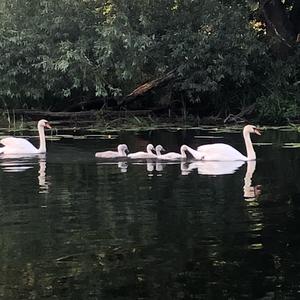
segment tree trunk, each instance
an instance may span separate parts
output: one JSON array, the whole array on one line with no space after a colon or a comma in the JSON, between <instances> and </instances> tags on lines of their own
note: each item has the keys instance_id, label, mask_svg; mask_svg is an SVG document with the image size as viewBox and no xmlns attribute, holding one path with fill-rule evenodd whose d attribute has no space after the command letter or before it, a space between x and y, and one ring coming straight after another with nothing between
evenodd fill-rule
<instances>
[{"instance_id":1,"label":"tree trunk","mask_svg":"<svg viewBox=\"0 0 300 300\"><path fill-rule=\"evenodd\" d=\"M135 89L135 90L123 98L119 103L119 107L125 106L135 101L139 98L143 97L150 94L153 91L157 91L167 85L176 78L176 73L173 71L171 71L162 77L143 84Z\"/></svg>"}]
</instances>

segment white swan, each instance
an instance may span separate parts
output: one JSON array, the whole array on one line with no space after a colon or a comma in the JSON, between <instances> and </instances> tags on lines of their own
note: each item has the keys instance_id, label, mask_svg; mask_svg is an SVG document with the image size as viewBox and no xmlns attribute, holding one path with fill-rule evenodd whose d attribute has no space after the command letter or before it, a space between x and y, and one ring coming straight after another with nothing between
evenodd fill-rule
<instances>
[{"instance_id":1,"label":"white swan","mask_svg":"<svg viewBox=\"0 0 300 300\"><path fill-rule=\"evenodd\" d=\"M182 151L186 153L187 152L189 152L194 159L199 160L203 160L203 155L199 152L186 145L182 145L180 149L182 154Z\"/></svg>"},{"instance_id":2,"label":"white swan","mask_svg":"<svg viewBox=\"0 0 300 300\"><path fill-rule=\"evenodd\" d=\"M29 141L23 138L8 137L0 140L0 143L4 145L4 147L0 148L0 154L31 154L46 153L46 145L45 134L44 130L46 126L46 128L51 128L47 120L43 119L39 121L37 126L39 134L40 144L39 148L34 147Z\"/></svg>"},{"instance_id":3,"label":"white swan","mask_svg":"<svg viewBox=\"0 0 300 300\"><path fill-rule=\"evenodd\" d=\"M157 158L157 154L156 156L152 151L154 150L154 146L152 144L148 144L146 148L146 152L141 151L129 154L128 157L132 159L140 159L153 158Z\"/></svg>"},{"instance_id":4,"label":"white swan","mask_svg":"<svg viewBox=\"0 0 300 300\"><path fill-rule=\"evenodd\" d=\"M119 144L117 148L117 151L109 151L97 152L95 155L95 157L100 158L118 158L125 157L127 156L126 152L128 151L128 148L126 144Z\"/></svg>"},{"instance_id":5,"label":"white swan","mask_svg":"<svg viewBox=\"0 0 300 300\"><path fill-rule=\"evenodd\" d=\"M158 145L156 148L157 158L160 160L177 160L186 159L187 157L186 152L185 154L186 148L186 146L185 145L181 146L180 151L180 153L172 152L170 152L165 154L161 154L159 150L159 152L157 151L157 147L161 145Z\"/></svg>"},{"instance_id":6,"label":"white swan","mask_svg":"<svg viewBox=\"0 0 300 300\"><path fill-rule=\"evenodd\" d=\"M155 150L157 157L162 155L161 152L164 151L165 151L165 150L162 145L157 145L155 148Z\"/></svg>"},{"instance_id":7,"label":"white swan","mask_svg":"<svg viewBox=\"0 0 300 300\"><path fill-rule=\"evenodd\" d=\"M261 135L260 131L255 126L251 125L246 125L243 130L243 135L245 143L247 155L246 157L237 150L228 144L220 143L204 145L198 147L197 150L202 156L203 160L216 161L232 161L239 160L243 161L256 160L256 155L250 137L250 133L254 133L258 135Z\"/></svg>"}]
</instances>

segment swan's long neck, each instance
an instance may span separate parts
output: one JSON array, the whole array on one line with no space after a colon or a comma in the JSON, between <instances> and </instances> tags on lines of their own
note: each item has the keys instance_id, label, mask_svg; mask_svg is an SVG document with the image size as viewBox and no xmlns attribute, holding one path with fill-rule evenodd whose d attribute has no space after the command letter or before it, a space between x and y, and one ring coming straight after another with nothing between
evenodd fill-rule
<instances>
[{"instance_id":1,"label":"swan's long neck","mask_svg":"<svg viewBox=\"0 0 300 300\"><path fill-rule=\"evenodd\" d=\"M162 155L160 150L158 149L156 149L156 154L157 156L161 156Z\"/></svg>"},{"instance_id":2,"label":"swan's long neck","mask_svg":"<svg viewBox=\"0 0 300 300\"><path fill-rule=\"evenodd\" d=\"M45 133L44 128L43 126L39 126L38 129L40 142L40 146L38 150L39 153L46 153L46 146Z\"/></svg>"},{"instance_id":3,"label":"swan's long neck","mask_svg":"<svg viewBox=\"0 0 300 300\"><path fill-rule=\"evenodd\" d=\"M151 147L147 147L146 151L147 149L147 153L152 154L153 154L152 149Z\"/></svg>"},{"instance_id":4,"label":"swan's long neck","mask_svg":"<svg viewBox=\"0 0 300 300\"><path fill-rule=\"evenodd\" d=\"M256 155L254 150L250 136L250 133L248 131L244 131L243 134L244 139L246 148L247 155L247 159L250 160L254 160L256 159Z\"/></svg>"},{"instance_id":5,"label":"swan's long neck","mask_svg":"<svg viewBox=\"0 0 300 300\"><path fill-rule=\"evenodd\" d=\"M201 154L201 153L195 150L188 146L185 146L187 150L195 159L199 159L199 157Z\"/></svg>"},{"instance_id":6,"label":"swan's long neck","mask_svg":"<svg viewBox=\"0 0 300 300\"><path fill-rule=\"evenodd\" d=\"M126 156L126 154L125 149L121 148L118 148L118 154L121 156Z\"/></svg>"},{"instance_id":7,"label":"swan's long neck","mask_svg":"<svg viewBox=\"0 0 300 300\"><path fill-rule=\"evenodd\" d=\"M180 153L182 157L183 158L187 158L186 151L185 153L186 148L185 147L181 147L180 149Z\"/></svg>"}]
</instances>

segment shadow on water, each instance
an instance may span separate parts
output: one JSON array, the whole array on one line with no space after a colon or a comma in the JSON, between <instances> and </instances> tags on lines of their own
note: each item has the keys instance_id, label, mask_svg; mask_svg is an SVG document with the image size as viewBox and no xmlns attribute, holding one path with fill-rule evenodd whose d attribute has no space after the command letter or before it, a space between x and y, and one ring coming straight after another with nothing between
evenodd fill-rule
<instances>
[{"instance_id":1,"label":"shadow on water","mask_svg":"<svg viewBox=\"0 0 300 300\"><path fill-rule=\"evenodd\" d=\"M279 137L272 131L264 134L261 146L256 146L258 158L257 162L204 162L198 161L176 162L115 160L103 161L95 159L94 154L99 149L114 149L118 142L126 140L132 150L143 148L149 142L165 144L169 151L176 151L181 143L195 145L195 132L156 133L134 137L129 132L118 139L102 141L91 138L87 140L63 139L50 143L47 156L23 158L0 158L0 206L1 210L0 257L0 298L7 299L272 299L297 299L300 279L298 268L300 260L299 210L299 151L295 149L276 147ZM229 133L224 139L242 148L236 138ZM202 131L197 136L206 136Z\"/></svg>"}]
</instances>

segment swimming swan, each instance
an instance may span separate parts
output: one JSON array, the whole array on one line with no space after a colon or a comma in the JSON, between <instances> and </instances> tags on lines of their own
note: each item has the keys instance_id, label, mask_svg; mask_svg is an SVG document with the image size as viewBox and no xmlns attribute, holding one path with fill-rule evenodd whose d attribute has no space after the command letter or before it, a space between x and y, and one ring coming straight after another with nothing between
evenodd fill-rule
<instances>
[{"instance_id":1,"label":"swimming swan","mask_svg":"<svg viewBox=\"0 0 300 300\"><path fill-rule=\"evenodd\" d=\"M127 156L126 152L128 152L128 148L126 144L119 144L117 148L117 151L111 151L97 152L95 155L95 157L100 158L116 158L125 157Z\"/></svg>"},{"instance_id":2,"label":"swimming swan","mask_svg":"<svg viewBox=\"0 0 300 300\"><path fill-rule=\"evenodd\" d=\"M185 154L186 148L186 147L184 144L180 149L180 153L172 152L167 153L165 154L161 154L160 151L158 152L156 148L157 157L160 160L177 160L186 159L187 157L186 152ZM157 148L159 146L155 147Z\"/></svg>"},{"instance_id":3,"label":"swimming swan","mask_svg":"<svg viewBox=\"0 0 300 300\"><path fill-rule=\"evenodd\" d=\"M157 157L162 155L161 152L164 151L165 151L165 150L162 145L157 145L155 148L155 150Z\"/></svg>"},{"instance_id":4,"label":"swimming swan","mask_svg":"<svg viewBox=\"0 0 300 300\"><path fill-rule=\"evenodd\" d=\"M245 143L247 155L246 157L237 150L228 144L220 143L204 145L198 147L197 150L203 158L203 160L216 161L232 161L239 160L243 161L256 160L256 155L250 137L250 133L254 133L258 135L261 135L260 131L255 126L251 125L246 125L243 130L243 135Z\"/></svg>"},{"instance_id":5,"label":"swimming swan","mask_svg":"<svg viewBox=\"0 0 300 300\"><path fill-rule=\"evenodd\" d=\"M146 148L147 152L145 152L141 151L129 154L128 157L132 159L139 159L150 158L154 158L158 157L152 152L154 150L154 146L152 144L148 144Z\"/></svg>"},{"instance_id":6,"label":"swimming swan","mask_svg":"<svg viewBox=\"0 0 300 300\"><path fill-rule=\"evenodd\" d=\"M203 155L198 151L197 151L186 145L182 145L180 149L181 149L181 153L182 151L186 152L184 153L189 152L194 159L199 160L203 160Z\"/></svg>"},{"instance_id":7,"label":"swimming swan","mask_svg":"<svg viewBox=\"0 0 300 300\"><path fill-rule=\"evenodd\" d=\"M27 140L23 138L8 137L0 140L0 143L4 145L4 147L0 148L0 154L31 154L46 153L46 144L44 128L51 128L47 120L42 119L38 123L37 128L38 128L40 144L39 149L34 146Z\"/></svg>"}]
</instances>

